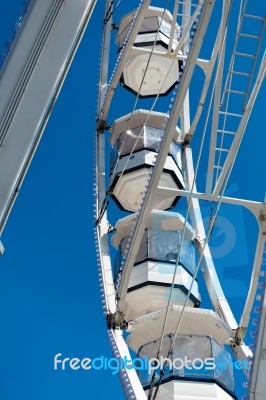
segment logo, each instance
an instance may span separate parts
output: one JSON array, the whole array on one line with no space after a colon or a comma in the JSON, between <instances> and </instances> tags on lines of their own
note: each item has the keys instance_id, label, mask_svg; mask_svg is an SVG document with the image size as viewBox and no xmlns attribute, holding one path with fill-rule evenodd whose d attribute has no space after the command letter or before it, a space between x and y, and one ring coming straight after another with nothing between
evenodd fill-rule
<instances>
[{"instance_id":1,"label":"logo","mask_svg":"<svg viewBox=\"0 0 266 400\"><path fill-rule=\"evenodd\" d=\"M248 361L239 361L233 362L228 360L222 363L215 363L215 358L211 357L203 359L199 358L190 359L186 356L183 358L177 358L171 359L162 357L158 358L153 358L149 359L148 357L131 359L126 356L119 358L121 359L113 358L107 358L102 356L92 359L88 357L81 359L76 357L72 358L66 357L64 359L62 353L59 353L54 356L54 370L59 370L63 371L68 370L87 370L85 371L94 370L111 370L113 375L114 375L124 368L129 370L134 369L137 371L147 371L149 375L158 369L161 370L166 367L173 372L179 371L183 373L185 371L192 371L194 372L202 370L208 371L212 371L218 368L226 370L229 366L235 369L249 369L249 365Z\"/></svg>"}]
</instances>

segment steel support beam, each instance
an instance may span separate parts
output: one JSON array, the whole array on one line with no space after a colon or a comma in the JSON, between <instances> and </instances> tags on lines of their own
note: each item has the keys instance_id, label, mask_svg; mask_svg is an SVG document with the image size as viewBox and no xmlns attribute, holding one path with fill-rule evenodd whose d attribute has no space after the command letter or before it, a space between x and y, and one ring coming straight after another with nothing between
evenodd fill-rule
<instances>
[{"instance_id":1,"label":"steel support beam","mask_svg":"<svg viewBox=\"0 0 266 400\"><path fill-rule=\"evenodd\" d=\"M259 212L264 208L264 202L259 202L223 196L221 202L227 204L237 205L245 207L249 210L257 217ZM171 197L180 196L185 197L189 197L191 193L189 190L174 189L170 189L162 187L158 187L157 191L159 195L163 193ZM192 193L192 197L202 200L209 201L219 202L221 197L219 196L213 196L209 197L206 193L197 192L195 189Z\"/></svg>"},{"instance_id":2,"label":"steel support beam","mask_svg":"<svg viewBox=\"0 0 266 400\"><path fill-rule=\"evenodd\" d=\"M86 27L97 0L78 0L74 2L59 0L36 0L29 5L25 22L21 26L1 71L0 82L0 236L2 232L39 143L52 110Z\"/></svg>"},{"instance_id":3,"label":"steel support beam","mask_svg":"<svg viewBox=\"0 0 266 400\"><path fill-rule=\"evenodd\" d=\"M206 241L206 236L201 213L199 204L199 200L195 197L191 197L189 206L190 208L190 214L193 228L196 230L196 234L198 238L198 250L202 257L202 268L204 277L209 295L215 310L221 318L225 320L234 332L238 326L224 294L214 265L208 244ZM194 173L193 161L191 147L185 147L183 154L183 166L185 171L186 183L186 187L191 190L193 189Z\"/></svg>"},{"instance_id":4,"label":"steel support beam","mask_svg":"<svg viewBox=\"0 0 266 400\"><path fill-rule=\"evenodd\" d=\"M99 214L104 203L106 194L105 172L106 168L105 157L105 136L103 132L98 130L96 133L96 172L96 222L97 238L99 249L99 257L103 282L103 286L107 310L107 314L115 314L116 310L116 294L114 285L112 267L109 249L108 230L109 228L106 211L99 222ZM101 66L99 87L98 100L98 118L100 114L107 85L111 33L112 29L112 19L110 15L110 18L104 22L103 43L101 58ZM105 12L111 12L112 6L112 0L107 0L106 5ZM106 14L104 18L108 18Z\"/></svg>"}]
</instances>

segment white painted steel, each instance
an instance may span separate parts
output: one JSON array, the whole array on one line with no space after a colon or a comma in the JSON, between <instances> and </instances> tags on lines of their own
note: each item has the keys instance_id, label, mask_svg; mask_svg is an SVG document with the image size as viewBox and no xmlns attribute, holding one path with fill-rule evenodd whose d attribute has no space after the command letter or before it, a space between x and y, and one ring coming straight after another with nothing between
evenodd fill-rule
<instances>
[{"instance_id":1,"label":"white painted steel","mask_svg":"<svg viewBox=\"0 0 266 400\"><path fill-rule=\"evenodd\" d=\"M96 218L97 243L99 250L99 255L100 267L103 283L105 304L106 309L105 311L107 315L113 314L117 311L116 300L116 294L114 285L111 260L109 248L108 232L109 226L106 213L102 215L100 221L99 220L101 210L104 204L106 192L105 171L106 166L105 159L105 138L102 129L96 132L96 139L95 148L96 154L95 189L96 199L95 203L96 207ZM107 86L108 64L109 60L110 42L112 26L112 17L104 24L103 38L102 55L101 54L102 61L100 73L99 91L98 98L98 111L97 116L99 117ZM112 9L112 0L108 0L106 3L105 13Z\"/></svg>"},{"instance_id":2,"label":"white painted steel","mask_svg":"<svg viewBox=\"0 0 266 400\"><path fill-rule=\"evenodd\" d=\"M28 13L0 75L0 229L1 233L37 146L87 23L97 0L48 0L44 2L37 0L30 7ZM201 112L200 104L191 128L189 120L189 103L188 88L196 62L201 65L206 75L201 100L205 100L217 54L221 60L218 71L214 112L213 133L217 128L218 108L223 65L226 24L230 3L226 1L220 30L211 61L199 60L198 56L214 3L210 1L205 3L195 39L188 58L177 56L176 62L182 57L187 63L176 100L166 128L166 132L140 214L119 289L119 306L127 318L136 320L130 325L132 332L128 343L136 349L144 343L159 338L166 310L161 308L167 295L162 287L146 286L127 293L127 289L148 281L171 284L173 275L164 271L166 263L146 261L132 269L145 227L149 225L150 214L156 194L173 197L179 195L189 197L190 191L170 187L169 181L163 189L161 180L164 165L173 170L183 184L183 176L167 152L173 138L180 140L179 131L175 125L181 115L183 139L192 135ZM265 75L266 60L265 53L257 79L236 133L236 138L221 171L215 190L211 195L210 180L206 193L198 193L194 186L191 204L191 217L196 230L199 253L203 252L203 269L208 290L217 314L209 310L186 307L179 333L211 335L221 344L230 340L237 359L244 360L252 354L244 343L236 344L234 336L240 341L244 338L255 293L265 240L266 220L264 203L252 202L239 199L223 198L222 202L242 205L250 209L259 221L260 229L249 294L239 327L236 322L220 285L209 251L198 202L198 198L221 200L219 194L227 177L230 173L253 106ZM105 97L110 34L112 27L112 19L108 20L105 35L98 110L100 119L97 135L97 208L97 233L99 245L99 257L103 279L104 292L108 315L117 313L117 304L108 241L109 227L107 214L99 215L105 200L105 139L103 133L112 96L124 67L133 53L132 46L142 40L153 40L155 34L137 35L150 1L145 1L125 48L112 82ZM233 399L216 384L183 382L162 383L157 399L196 400L206 395L209 399ZM251 387L250 400L266 400L266 342L265 327L266 299L264 295ZM137 400L147 399L135 370L126 370L132 388ZM194 173L191 149L186 147L184 153L187 189L191 189ZM121 356L131 357L121 331L117 329L110 332ZM182 312L182 306L171 305L166 333L174 332L177 320ZM189 287L192 277L178 266L174 282ZM136 168L140 162L140 153L129 162L128 168ZM118 246L123 236L120 231L113 238L113 242ZM159 61L166 65L172 56L169 52ZM189 25L175 51L177 52L185 40ZM117 172L121 172L125 165L124 160L119 160ZM144 150L144 161L152 165L148 152ZM183 17L184 25L192 23L194 18ZM196 281L191 293L198 297L198 289ZM184 303L184 296L178 294L180 303ZM136 49L138 57L147 57ZM5 250L0 241L0 255ZM127 218L133 223L137 215ZM190 4L184 7L190 15ZM212 141L211 151L217 150ZM194 236L193 231L188 229L188 235ZM170 39L175 44L172 30ZM169 218L166 225L174 221ZM161 57L157 51L157 61ZM51 59L54 65L50 69ZM111 140L114 145L114 135ZM129 228L124 226L124 232Z\"/></svg>"},{"instance_id":3,"label":"white painted steel","mask_svg":"<svg viewBox=\"0 0 266 400\"><path fill-rule=\"evenodd\" d=\"M0 234L3 230L4 226L40 139L58 94L94 7L96 0L78 0L74 2L70 0L52 0L42 1L37 0L31 4L10 52L7 58L0 76L0 191Z\"/></svg>"},{"instance_id":4,"label":"white painted steel","mask_svg":"<svg viewBox=\"0 0 266 400\"><path fill-rule=\"evenodd\" d=\"M227 204L237 205L242 206L248 209L249 210L257 217L262 209L263 211L264 203L260 202L235 198L224 196L221 198L221 196L212 196L209 198L208 194L200 192L197 192L195 188L194 189L192 193L192 197L204 200L209 200L217 202L221 200L221 202ZM160 193L164 192L169 195L173 196L174 194L178 196L189 197L190 195L190 191L188 190L172 189L167 189L159 186L156 190Z\"/></svg>"},{"instance_id":5,"label":"white painted steel","mask_svg":"<svg viewBox=\"0 0 266 400\"><path fill-rule=\"evenodd\" d=\"M200 254L203 254L202 263L202 268L204 272L204 277L210 298L215 309L218 313L229 325L231 329L236 330L238 326L224 294L213 262L208 244L205 240L206 236L201 213L198 199L192 195L190 203L190 214L192 221L192 225L197 232L198 240L198 249ZM192 153L191 148L186 147L183 156L183 161L184 169L186 172L186 187L190 190L197 190L195 184L193 189L194 171Z\"/></svg>"},{"instance_id":6,"label":"white painted steel","mask_svg":"<svg viewBox=\"0 0 266 400\"><path fill-rule=\"evenodd\" d=\"M130 398L129 391L130 390L126 390L128 385L133 391L134 396L138 400L147 400L147 398L138 377L135 368L127 368L120 372L120 376L121 382L125 389L125 390L126 398ZM121 330L111 330L111 334L120 355L130 363L131 357L128 347L124 341L123 334ZM127 376L130 383L128 384L126 381L127 378L122 378L123 372ZM111 388L110 391L111 393Z\"/></svg>"}]
</instances>

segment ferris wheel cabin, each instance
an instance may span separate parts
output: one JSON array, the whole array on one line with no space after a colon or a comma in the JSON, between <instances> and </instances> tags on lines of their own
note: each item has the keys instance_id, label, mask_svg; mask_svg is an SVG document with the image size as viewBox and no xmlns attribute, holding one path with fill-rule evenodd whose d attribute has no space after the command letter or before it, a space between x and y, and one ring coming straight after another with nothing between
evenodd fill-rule
<instances>
[{"instance_id":1,"label":"ferris wheel cabin","mask_svg":"<svg viewBox=\"0 0 266 400\"><path fill-rule=\"evenodd\" d=\"M159 8L150 6L139 31L123 71L121 79L121 84L126 88L141 97L145 97L168 94L176 83L179 73L180 62L177 58L173 59L162 56L167 53L171 54L176 48L180 34L180 28L176 23L173 33L173 39L171 49L169 46L171 31L173 24L173 18L169 11ZM130 31L131 25L136 12L134 11L122 18L119 28L117 41L120 49L122 49Z\"/></svg>"},{"instance_id":2,"label":"ferris wheel cabin","mask_svg":"<svg viewBox=\"0 0 266 400\"><path fill-rule=\"evenodd\" d=\"M154 165L156 156L164 133L164 126L167 116L166 114L155 112L150 113L145 110L138 110L133 113L116 120L112 127L111 144L114 148L114 153L111 167L111 171L114 176L110 190L112 196L120 208L126 211L135 212L139 209L142 195L145 190L145 186L151 169ZM160 178L159 186L167 188L179 189L184 188L184 182L182 174L181 151L178 144L179 138L179 129L176 128L175 136L170 148L165 164L163 172ZM174 207L180 197L174 196L170 196L155 194L153 208L164 210Z\"/></svg>"},{"instance_id":3,"label":"ferris wheel cabin","mask_svg":"<svg viewBox=\"0 0 266 400\"><path fill-rule=\"evenodd\" d=\"M176 265L182 234L182 230L185 229L185 234L176 272L174 286L174 290L171 297L173 304L184 304L188 292L192 283L192 278L196 268L195 253L195 248L193 243L194 231L188 223L186 225L183 217L177 213L168 212L157 210L152 210L149 220L142 239L141 243L130 278L126 299L125 316L125 320L132 320L147 313L163 308L169 296L173 275ZM118 250L117 264L121 265L121 258L127 251L130 233L137 215L133 214L118 221L115 227L116 232L112 239L112 243ZM193 307L198 307L200 303L200 295L198 291L197 279L193 284L187 305Z\"/></svg>"}]
</instances>

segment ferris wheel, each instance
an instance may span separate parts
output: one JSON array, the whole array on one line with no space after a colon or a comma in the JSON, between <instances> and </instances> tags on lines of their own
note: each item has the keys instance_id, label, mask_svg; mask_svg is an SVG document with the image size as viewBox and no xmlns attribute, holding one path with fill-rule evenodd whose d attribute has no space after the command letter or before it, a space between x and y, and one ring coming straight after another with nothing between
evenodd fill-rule
<instances>
[{"instance_id":1,"label":"ferris wheel","mask_svg":"<svg viewBox=\"0 0 266 400\"><path fill-rule=\"evenodd\" d=\"M108 335L114 355L120 366L119 376L127 399L189 400L266 399L265 365L266 343L265 322L266 300L265 291L266 263L265 258L266 204L254 188L265 189L265 172L260 170L255 179L250 170L250 153L256 154L263 131L263 115L258 115L256 107L262 93L266 66L265 47L265 4L258 0L221 1L209 0L141 0L140 3L106 0L102 42L95 142L94 229L101 294ZM97 1L27 0L0 61L0 236L3 230L46 125L47 121ZM249 243L242 242L236 251L235 246L245 227L238 215L239 209L249 210L258 226L256 235L256 246L248 271L244 271L241 257ZM246 196L231 196L234 171L241 155ZM236 272L226 280L223 275L224 264L230 264ZM260 118L261 124L259 131L253 132L250 121ZM237 295L242 298L237 311L230 299ZM243 290L243 274L248 277L248 291ZM0 255L5 251L0 240Z\"/></svg>"},{"instance_id":2,"label":"ferris wheel","mask_svg":"<svg viewBox=\"0 0 266 400\"><path fill-rule=\"evenodd\" d=\"M238 4L228 1L221 2L184 0L175 2L143 1L137 7L107 1L101 59L96 140L95 209L95 238L97 246L98 264L104 313L107 320L108 334L115 357L120 360L127 356L134 368L121 368L120 377L127 399L234 399L243 394L242 399L264 399L266 391L263 377L265 373L265 295L265 243L266 213L265 202L251 201L227 196L226 191L245 131L265 76L265 11L259 2L243 1ZM250 272L251 276L249 289L238 323L226 296L210 250L209 241L219 218L219 210L223 204L245 207L252 212L259 226L256 250ZM236 360L243 376L243 389L235 391L234 381ZM201 209L202 200L210 205L208 223L204 224ZM216 367L210 371L202 361L210 356ZM115 36L118 56L115 62L112 57ZM248 328L252 323L252 344L246 335ZM236 280L235 292L241 289L241 282ZM230 231L224 231L225 237L231 242ZM204 306L207 295L210 300L208 308ZM148 368L143 361L152 360ZM198 280L200 269L204 279Z\"/></svg>"}]
</instances>

